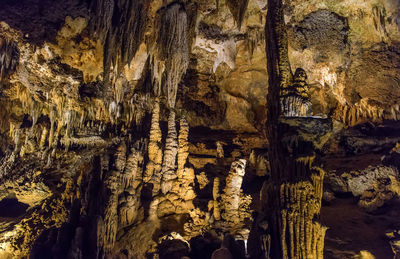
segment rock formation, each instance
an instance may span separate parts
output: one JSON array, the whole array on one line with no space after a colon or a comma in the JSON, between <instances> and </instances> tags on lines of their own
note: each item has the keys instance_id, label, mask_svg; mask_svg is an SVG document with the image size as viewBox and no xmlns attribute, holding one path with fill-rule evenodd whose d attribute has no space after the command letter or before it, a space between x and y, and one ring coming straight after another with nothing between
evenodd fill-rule
<instances>
[{"instance_id":1,"label":"rock formation","mask_svg":"<svg viewBox=\"0 0 400 259\"><path fill-rule=\"evenodd\" d=\"M283 97L282 105L286 105L292 101L289 96L301 98L302 91L298 88L305 88L299 84L305 80L304 72L298 69L294 80L293 79L288 56L287 35L284 25L283 8L282 1L270 0L268 6L266 33L267 43L266 47L269 77L267 137L269 141L269 157L271 168L271 181L264 184L261 199L263 204L262 212L267 215L269 226L268 230L271 241L270 250L265 252L266 258L322 258L326 227L315 220L319 214L321 206L324 171L312 165L315 158L303 151L304 140L299 139L292 149L284 145L282 140L286 133L280 121L281 111L285 112L281 115L301 115L305 113L303 106L286 106L281 110L279 96L281 91L288 92ZM293 80L295 85L290 86Z\"/></svg>"},{"instance_id":2,"label":"rock formation","mask_svg":"<svg viewBox=\"0 0 400 259\"><path fill-rule=\"evenodd\" d=\"M234 258L346 258L373 256L384 259L399 255L399 238L400 151L399 31L399 2L383 0L338 1L222 0L209 1L197 0L168 1L148 0L75 0L63 1L21 0L2 2L0 13L0 258L212 258L224 256Z\"/></svg>"},{"instance_id":3,"label":"rock formation","mask_svg":"<svg viewBox=\"0 0 400 259\"><path fill-rule=\"evenodd\" d=\"M293 81L292 85L286 87L281 90L281 106L282 114L287 117L304 117L309 115L311 107L309 88L307 81L307 76L305 71L301 68L297 68L293 77Z\"/></svg>"}]
</instances>

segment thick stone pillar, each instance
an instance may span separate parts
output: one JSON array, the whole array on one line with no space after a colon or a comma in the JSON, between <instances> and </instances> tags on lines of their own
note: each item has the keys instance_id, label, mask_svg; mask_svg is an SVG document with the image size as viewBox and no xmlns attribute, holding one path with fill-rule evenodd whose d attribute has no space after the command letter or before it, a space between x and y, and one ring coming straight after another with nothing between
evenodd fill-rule
<instances>
[{"instance_id":1,"label":"thick stone pillar","mask_svg":"<svg viewBox=\"0 0 400 259\"><path fill-rule=\"evenodd\" d=\"M266 42L267 62L269 78L269 84L267 100L268 115L267 126L267 135L269 143L269 156L271 168L271 178L264 184L261 195L262 203L262 213L267 219L268 225L263 231L263 240L270 244L262 244L263 250L270 250L264 253L263 257L268 258L322 258L324 239L326 228L317 222L321 205L323 176L324 172L313 165L313 154L305 154L302 147L302 140L298 133L285 132L286 128L281 121L280 93L286 89L293 87L293 77L288 57L288 46L286 28L284 20L282 0L269 0L266 24ZM299 139L298 145L289 149L283 142L283 137L292 137Z\"/></svg>"}]
</instances>

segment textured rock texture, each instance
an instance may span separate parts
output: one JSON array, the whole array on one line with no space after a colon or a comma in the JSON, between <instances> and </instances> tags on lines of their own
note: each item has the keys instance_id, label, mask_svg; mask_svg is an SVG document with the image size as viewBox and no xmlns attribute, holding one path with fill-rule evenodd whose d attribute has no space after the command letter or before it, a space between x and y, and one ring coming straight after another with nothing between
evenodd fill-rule
<instances>
[{"instance_id":1,"label":"textured rock texture","mask_svg":"<svg viewBox=\"0 0 400 259\"><path fill-rule=\"evenodd\" d=\"M399 120L400 116L400 23L399 2L395 0L310 1L224 0L136 0L96 0L78 1L23 0L1 2L0 16L0 258L152 258L208 258L220 256L266 258L320 258L323 254L337 258L372 254L379 259L399 253L396 203L400 192ZM353 226L351 215L376 227L378 238L368 231L364 243L356 237L352 248L345 226ZM271 34L266 15L279 3L278 35ZM335 207L350 212L337 221L332 220ZM268 46L276 43L278 47L273 52ZM344 244L344 253L340 252L338 242ZM387 214L381 222L376 219L383 213ZM271 92L271 85L280 86ZM370 248L367 243L380 244Z\"/></svg>"}]
</instances>

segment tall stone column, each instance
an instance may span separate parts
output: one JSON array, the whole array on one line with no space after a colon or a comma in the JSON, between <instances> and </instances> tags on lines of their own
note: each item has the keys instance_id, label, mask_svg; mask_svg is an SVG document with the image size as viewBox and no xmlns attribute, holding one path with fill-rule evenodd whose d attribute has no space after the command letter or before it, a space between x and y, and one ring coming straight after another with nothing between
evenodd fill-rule
<instances>
[{"instance_id":1,"label":"tall stone column","mask_svg":"<svg viewBox=\"0 0 400 259\"><path fill-rule=\"evenodd\" d=\"M267 135L269 143L269 156L271 168L271 178L263 186L261 195L262 203L262 214L267 216L268 227L263 229L263 240L271 244L262 244L263 249L265 258L323 258L323 251L324 237L326 229L317 221L321 207L322 187L324 172L313 165L313 154L304 152L302 146L303 141L297 132L289 133L281 120L280 92L293 86L293 77L288 56L288 45L286 29L284 20L282 0L269 0L266 24L266 47L269 82L267 101L268 114L267 127ZM289 148L283 143L283 137L293 137L299 140L297 146Z\"/></svg>"}]
</instances>

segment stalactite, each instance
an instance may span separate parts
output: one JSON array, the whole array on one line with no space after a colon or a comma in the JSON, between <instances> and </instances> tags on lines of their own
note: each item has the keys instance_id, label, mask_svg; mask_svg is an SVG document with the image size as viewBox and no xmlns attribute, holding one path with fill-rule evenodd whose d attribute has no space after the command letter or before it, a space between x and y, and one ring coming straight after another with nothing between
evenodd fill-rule
<instances>
[{"instance_id":1,"label":"stalactite","mask_svg":"<svg viewBox=\"0 0 400 259\"><path fill-rule=\"evenodd\" d=\"M123 102L125 93L125 89L124 89L128 83L123 77L118 77L115 82L114 85L114 98L117 104L121 104Z\"/></svg>"},{"instance_id":2,"label":"stalactite","mask_svg":"<svg viewBox=\"0 0 400 259\"><path fill-rule=\"evenodd\" d=\"M182 5L177 3L174 3L162 10L160 21L160 31L157 40L157 49L158 47L157 59L165 62L166 81L165 88L163 92L166 93L169 107L174 109L176 100L177 88L182 76L186 71L189 61L188 36L188 24L186 11ZM160 70L158 61L156 59L155 63L154 70Z\"/></svg>"},{"instance_id":3,"label":"stalactite","mask_svg":"<svg viewBox=\"0 0 400 259\"><path fill-rule=\"evenodd\" d=\"M111 64L120 69L131 61L143 40L148 18L146 16L150 1L144 0L135 1L129 0L92 0L91 5L92 16L91 27L92 31L97 32L99 39L103 42L104 50L104 81L108 83Z\"/></svg>"},{"instance_id":4,"label":"stalactite","mask_svg":"<svg viewBox=\"0 0 400 259\"><path fill-rule=\"evenodd\" d=\"M22 147L21 148L21 156L24 156L25 154L33 152L35 150L36 142L34 136L34 131L37 121L40 116L41 112L41 107L39 103L35 101L31 101L31 108L30 113L32 120L32 125L25 135L25 141Z\"/></svg>"},{"instance_id":5,"label":"stalactite","mask_svg":"<svg viewBox=\"0 0 400 259\"><path fill-rule=\"evenodd\" d=\"M112 101L109 105L109 114L111 123L116 124L119 118L118 113L118 104L114 101Z\"/></svg>"},{"instance_id":6,"label":"stalactite","mask_svg":"<svg viewBox=\"0 0 400 259\"><path fill-rule=\"evenodd\" d=\"M336 110L334 116L337 120L341 121L344 125L352 127L359 124L369 121L370 122L382 122L384 119L389 120L398 120L400 117L400 104L395 104L389 107L383 107L375 105L370 104L369 99L365 98L354 104L347 104L339 105Z\"/></svg>"},{"instance_id":7,"label":"stalactite","mask_svg":"<svg viewBox=\"0 0 400 259\"><path fill-rule=\"evenodd\" d=\"M105 147L109 146L113 144L113 141L107 141L102 138L98 136L89 136L87 137L79 137L81 138L73 137L69 137L68 140L68 145L77 145L85 147L97 147L102 148L100 147ZM64 139L60 141L65 145L67 145L66 140Z\"/></svg>"},{"instance_id":8,"label":"stalactite","mask_svg":"<svg viewBox=\"0 0 400 259\"><path fill-rule=\"evenodd\" d=\"M33 104L33 106L30 113L32 119L32 123L31 130L33 129L36 124L39 117L40 117L42 108L38 102L34 101Z\"/></svg>"},{"instance_id":9,"label":"stalactite","mask_svg":"<svg viewBox=\"0 0 400 259\"><path fill-rule=\"evenodd\" d=\"M16 43L6 38L2 37L0 37L0 81L4 79L15 71L19 63L19 51Z\"/></svg>"},{"instance_id":10,"label":"stalactite","mask_svg":"<svg viewBox=\"0 0 400 259\"><path fill-rule=\"evenodd\" d=\"M162 84L163 73L165 72L165 62L160 60L157 60L157 58L153 58L152 63L153 63L152 76L153 94L156 96L161 96L162 92L161 86Z\"/></svg>"},{"instance_id":11,"label":"stalactite","mask_svg":"<svg viewBox=\"0 0 400 259\"><path fill-rule=\"evenodd\" d=\"M249 52L250 56L250 60L252 59L254 52L257 47L258 46L265 42L265 35L263 29L258 27L249 27L247 33L247 48Z\"/></svg>"},{"instance_id":12,"label":"stalactite","mask_svg":"<svg viewBox=\"0 0 400 259\"><path fill-rule=\"evenodd\" d=\"M21 133L22 129L17 129L15 130L14 139L14 146L15 144L14 150L13 152L17 154L19 154L19 152L21 148Z\"/></svg>"},{"instance_id":13,"label":"stalactite","mask_svg":"<svg viewBox=\"0 0 400 259\"><path fill-rule=\"evenodd\" d=\"M238 28L240 31L241 26L244 16L249 0L241 0L237 1L233 0L227 0L227 4L236 22Z\"/></svg>"},{"instance_id":14,"label":"stalactite","mask_svg":"<svg viewBox=\"0 0 400 259\"><path fill-rule=\"evenodd\" d=\"M74 127L74 122L76 118L76 112L73 110L67 110L64 115L64 126L66 126L66 129L64 137L64 142L65 148L67 151L71 143L70 139L71 137L72 131Z\"/></svg>"},{"instance_id":15,"label":"stalactite","mask_svg":"<svg viewBox=\"0 0 400 259\"><path fill-rule=\"evenodd\" d=\"M372 9L372 13L374 25L375 29L380 32L383 37L386 41L387 36L388 38L389 36L386 26L386 21L387 17L386 10L384 7L378 6L374 6Z\"/></svg>"}]
</instances>

